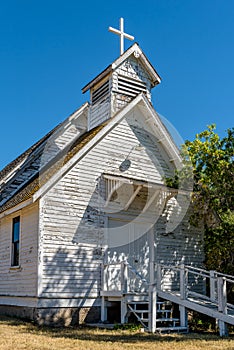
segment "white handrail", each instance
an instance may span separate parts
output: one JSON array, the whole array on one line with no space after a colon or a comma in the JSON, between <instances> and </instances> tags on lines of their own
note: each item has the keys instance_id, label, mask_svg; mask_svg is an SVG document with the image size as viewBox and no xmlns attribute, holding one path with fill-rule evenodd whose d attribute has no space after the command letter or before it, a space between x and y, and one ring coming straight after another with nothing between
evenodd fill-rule
<instances>
[{"instance_id":1,"label":"white handrail","mask_svg":"<svg viewBox=\"0 0 234 350\"><path fill-rule=\"evenodd\" d=\"M186 265L174 265L158 264L158 270L157 274L163 279L163 271L168 270L176 271L180 273L180 290L181 298L187 298L189 294L190 296L199 297L210 301L216 304L219 308L221 312L226 312L226 307L234 309L234 305L228 302L227 297L227 282L234 284L234 276L229 275L218 272L214 270L210 271L205 270L200 268ZM209 295L199 293L192 290L193 285L191 284L191 280L189 280L189 274L209 280L209 284L210 288Z\"/></svg>"},{"instance_id":2,"label":"white handrail","mask_svg":"<svg viewBox=\"0 0 234 350\"><path fill-rule=\"evenodd\" d=\"M200 268L188 265L184 265L186 269L188 269L190 273L210 278L210 271ZM234 283L234 276L226 274L213 270L213 271L217 278L218 277L225 277L228 282ZM181 269L181 265L174 265L158 264L164 268L168 269L177 270L179 271ZM193 271L191 270L196 270L200 272Z\"/></svg>"}]
</instances>

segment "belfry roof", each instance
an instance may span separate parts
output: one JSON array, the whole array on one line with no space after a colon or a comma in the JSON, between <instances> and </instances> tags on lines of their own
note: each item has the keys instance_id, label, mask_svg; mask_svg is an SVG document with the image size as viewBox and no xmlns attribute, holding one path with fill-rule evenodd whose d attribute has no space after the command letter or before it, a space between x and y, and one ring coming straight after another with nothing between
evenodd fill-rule
<instances>
[{"instance_id":1,"label":"belfry roof","mask_svg":"<svg viewBox=\"0 0 234 350\"><path fill-rule=\"evenodd\" d=\"M100 81L112 72L123 62L129 57L133 54L136 56L143 65L148 73L151 79L152 83L152 87L153 87L160 83L161 79L157 72L146 56L143 52L138 43L134 43L133 45L120 56L97 76L82 88L82 92L85 93Z\"/></svg>"}]
</instances>

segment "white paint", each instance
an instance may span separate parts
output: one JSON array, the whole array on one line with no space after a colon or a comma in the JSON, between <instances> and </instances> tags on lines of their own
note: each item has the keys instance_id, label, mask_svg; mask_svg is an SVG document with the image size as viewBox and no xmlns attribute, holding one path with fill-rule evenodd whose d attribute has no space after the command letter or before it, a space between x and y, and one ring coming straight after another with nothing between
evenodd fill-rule
<instances>
[{"instance_id":1,"label":"white paint","mask_svg":"<svg viewBox=\"0 0 234 350\"><path fill-rule=\"evenodd\" d=\"M119 30L112 27L108 27L110 28L108 30L120 36L120 54L121 56L124 52L124 38L131 40L134 40L134 36L128 34L124 32L124 19L122 18L120 18L120 26Z\"/></svg>"},{"instance_id":2,"label":"white paint","mask_svg":"<svg viewBox=\"0 0 234 350\"><path fill-rule=\"evenodd\" d=\"M37 243L38 229L38 224L39 220L38 215L38 203L36 203L24 208L1 219L0 226L0 277L1 275L0 284L0 305L8 297L25 297L27 302L27 297L37 297L37 292L36 286L37 284L37 261L38 247ZM19 258L20 264L20 268L16 270L11 268L11 250L12 228L12 221L13 217L17 216L20 215L20 224L21 228L20 237L20 254Z\"/></svg>"}]
</instances>

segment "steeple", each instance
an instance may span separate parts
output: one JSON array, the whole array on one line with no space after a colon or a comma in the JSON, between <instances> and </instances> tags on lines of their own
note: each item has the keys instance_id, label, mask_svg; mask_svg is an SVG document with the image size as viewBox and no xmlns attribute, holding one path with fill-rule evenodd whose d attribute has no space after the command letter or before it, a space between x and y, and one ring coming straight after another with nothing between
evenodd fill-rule
<instances>
[{"instance_id":1,"label":"steeple","mask_svg":"<svg viewBox=\"0 0 234 350\"><path fill-rule=\"evenodd\" d=\"M90 106L88 120L88 131L110 118L140 93L144 93L151 102L151 89L155 86L160 83L161 80L158 74L136 42L131 47L122 54L111 64L95 78L85 86L83 87L82 92L84 93L90 90ZM124 33L122 28L123 35L128 35Z\"/></svg>"}]
</instances>

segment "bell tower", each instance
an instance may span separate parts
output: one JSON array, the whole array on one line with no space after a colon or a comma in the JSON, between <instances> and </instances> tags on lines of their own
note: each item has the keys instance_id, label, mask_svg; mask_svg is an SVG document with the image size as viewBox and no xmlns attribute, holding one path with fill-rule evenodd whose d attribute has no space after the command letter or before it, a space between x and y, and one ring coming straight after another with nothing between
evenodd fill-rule
<instances>
[{"instance_id":1,"label":"bell tower","mask_svg":"<svg viewBox=\"0 0 234 350\"><path fill-rule=\"evenodd\" d=\"M123 53L123 41L124 37L132 40L135 38L123 32L123 19L120 19L120 31L109 26L109 30L120 35L121 42L120 47L121 54L117 59L82 89L83 94L90 89L90 104L88 120L88 130L90 130L109 119L140 93L144 93L151 102L151 89L155 86L160 83L161 80L158 74L145 55L137 43L135 43L127 50Z\"/></svg>"}]
</instances>

